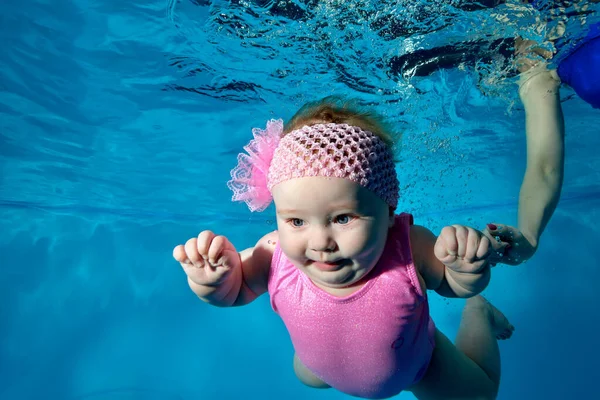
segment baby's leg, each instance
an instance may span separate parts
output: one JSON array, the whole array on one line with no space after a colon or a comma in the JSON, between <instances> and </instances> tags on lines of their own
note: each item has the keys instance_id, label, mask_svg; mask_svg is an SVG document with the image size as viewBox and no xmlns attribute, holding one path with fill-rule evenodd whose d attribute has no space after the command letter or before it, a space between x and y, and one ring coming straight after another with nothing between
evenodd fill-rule
<instances>
[{"instance_id":1,"label":"baby's leg","mask_svg":"<svg viewBox=\"0 0 600 400\"><path fill-rule=\"evenodd\" d=\"M294 356L293 365L296 375L301 382L308 386L315 388L330 388L330 386L328 385L313 374L299 359L296 354Z\"/></svg>"},{"instance_id":2,"label":"baby's leg","mask_svg":"<svg viewBox=\"0 0 600 400\"><path fill-rule=\"evenodd\" d=\"M436 346L427 372L424 378L411 389L417 398L421 400L461 399L475 399L480 400L496 398L500 380L500 357L497 340L511 337L514 328L502 313L480 296L468 299L464 310L455 346L440 331L436 331Z\"/></svg>"}]
</instances>

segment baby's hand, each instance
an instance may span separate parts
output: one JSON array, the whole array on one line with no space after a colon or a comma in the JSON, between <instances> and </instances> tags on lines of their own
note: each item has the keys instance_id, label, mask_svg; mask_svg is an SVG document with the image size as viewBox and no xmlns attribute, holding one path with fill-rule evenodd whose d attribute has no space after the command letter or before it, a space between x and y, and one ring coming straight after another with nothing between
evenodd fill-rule
<instances>
[{"instance_id":1,"label":"baby's hand","mask_svg":"<svg viewBox=\"0 0 600 400\"><path fill-rule=\"evenodd\" d=\"M190 280L198 285L211 286L219 286L227 277L229 272L242 266L239 254L229 240L223 236L218 236L210 231L202 231L197 238L192 238L187 241L185 245L179 245L173 249L173 257L180 263Z\"/></svg>"},{"instance_id":2,"label":"baby's hand","mask_svg":"<svg viewBox=\"0 0 600 400\"><path fill-rule=\"evenodd\" d=\"M483 233L475 229L459 225L451 225L443 228L437 240L434 248L434 252L437 258L449 268L455 271L462 273L478 274L483 273L489 264L489 259L492 249L490 241Z\"/></svg>"},{"instance_id":3,"label":"baby's hand","mask_svg":"<svg viewBox=\"0 0 600 400\"><path fill-rule=\"evenodd\" d=\"M510 265L518 265L524 262L533 256L537 248L537 242L533 240L528 239L521 231L514 227L506 225L494 224L488 224L487 228L484 230L484 234L491 240L494 251L491 261L492 265L499 263Z\"/></svg>"}]
</instances>

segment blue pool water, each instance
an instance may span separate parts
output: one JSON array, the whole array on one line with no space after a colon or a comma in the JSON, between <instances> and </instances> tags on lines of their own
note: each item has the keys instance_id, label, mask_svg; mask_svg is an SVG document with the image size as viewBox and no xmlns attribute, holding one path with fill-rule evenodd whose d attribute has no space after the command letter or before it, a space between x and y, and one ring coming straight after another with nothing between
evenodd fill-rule
<instances>
[{"instance_id":1,"label":"blue pool water","mask_svg":"<svg viewBox=\"0 0 600 400\"><path fill-rule=\"evenodd\" d=\"M482 228L489 222L516 224L516 200L525 164L524 117L508 62L494 41L512 37L517 30L530 37L543 34L529 27L538 14L518 5L467 11L458 9L459 2L306 2L176 0L105 2L73 0L23 2L4 0L0 5L0 263L0 399L124 400L219 399L335 399L350 398L332 390L318 391L301 386L292 372L292 345L278 316L271 311L267 295L243 309L216 309L201 303L188 289L183 272L171 256L172 248L207 228L225 234L241 249L252 245L260 235L274 228L272 208L263 214L250 214L243 204L232 204L226 184L240 148L249 140L251 127L263 127L267 118L288 118L306 101L336 93L358 98L390 118L403 132L398 170L401 182L400 209L413 213L417 222L437 232L446 224L460 223ZM519 267L497 267L485 295L504 312L517 329L512 339L501 343L503 372L500 399L595 399L599 352L595 339L600 323L599 303L600 258L598 254L600 206L600 114L563 87L567 159L563 196L534 259ZM403 63L411 53L445 46L464 56L463 65L420 75ZM457 330L462 302L431 295L432 315L439 328L452 338ZM568 25L566 40L576 41L585 31L585 25ZM597 22L597 6L592 6L585 18ZM479 43L480 55L473 56L469 43Z\"/></svg>"}]
</instances>

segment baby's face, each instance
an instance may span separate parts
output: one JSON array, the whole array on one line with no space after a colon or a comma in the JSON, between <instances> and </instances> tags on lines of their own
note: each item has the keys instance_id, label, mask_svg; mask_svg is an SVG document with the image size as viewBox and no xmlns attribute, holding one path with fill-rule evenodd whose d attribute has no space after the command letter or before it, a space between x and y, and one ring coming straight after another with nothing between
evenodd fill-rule
<instances>
[{"instance_id":1,"label":"baby's face","mask_svg":"<svg viewBox=\"0 0 600 400\"><path fill-rule=\"evenodd\" d=\"M327 288L339 288L349 286L359 281L368 274L378 261L383 251L389 228L393 222L389 207L382 199L366 189L348 180L337 178L315 177L306 177L284 181L273 188L273 196L276 207L280 247L293 264L307 275L317 286Z\"/></svg>"}]
</instances>

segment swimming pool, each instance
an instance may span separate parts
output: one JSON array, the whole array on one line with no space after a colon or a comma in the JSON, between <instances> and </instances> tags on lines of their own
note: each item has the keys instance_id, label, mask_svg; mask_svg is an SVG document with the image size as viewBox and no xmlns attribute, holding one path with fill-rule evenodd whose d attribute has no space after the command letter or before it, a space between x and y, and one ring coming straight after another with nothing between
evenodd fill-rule
<instances>
[{"instance_id":1,"label":"swimming pool","mask_svg":"<svg viewBox=\"0 0 600 400\"><path fill-rule=\"evenodd\" d=\"M510 77L503 79L507 61L495 52L521 25L504 23L502 16L523 12L522 27L537 14L501 5L494 10L459 11L440 1L427 3L377 2L366 9L362 2L182 1L127 2L43 1L27 4L6 0L0 6L3 51L0 55L0 228L0 399L113 399L348 398L338 392L308 390L296 380L291 366L293 351L283 324L270 308L267 296L242 309L216 309L200 303L187 287L184 275L171 257L172 247L206 228L226 233L239 248L253 244L258 234L274 228L273 209L262 215L250 214L243 204L232 204L226 184L240 148L247 142L252 127L262 127L268 118L287 118L305 101L335 93L350 95L374 106L404 130L398 167L401 185L400 208L414 214L417 222L437 232L445 224L461 223L482 227L489 222L515 223L518 191L525 165L523 113ZM563 196L534 259L519 267L497 267L486 294L517 326L513 339L501 343L503 370L500 399L594 398L598 351L593 336L600 326L596 283L600 277L600 257L595 251L600 234L595 217L600 215L599 113L563 88L567 157ZM486 62L468 59L461 66L413 77L402 56L419 50L466 42L478 43ZM458 326L462 302L430 296L435 323L452 338ZM575 26L569 32L575 36L584 28Z\"/></svg>"}]
</instances>

